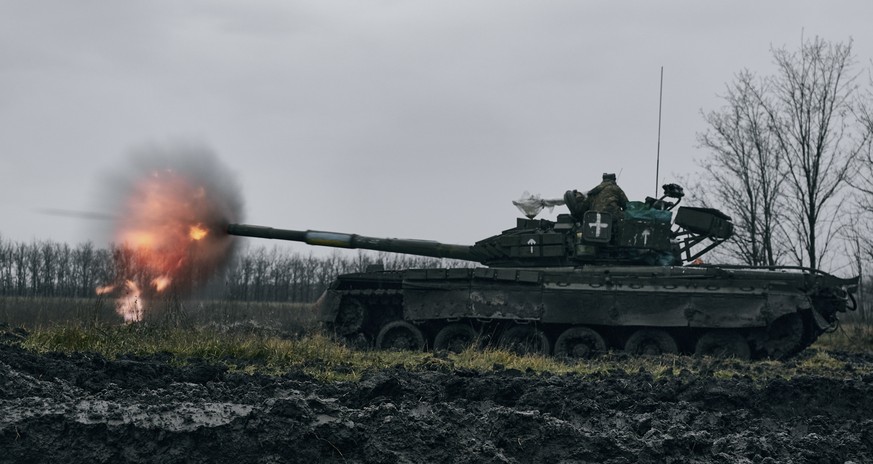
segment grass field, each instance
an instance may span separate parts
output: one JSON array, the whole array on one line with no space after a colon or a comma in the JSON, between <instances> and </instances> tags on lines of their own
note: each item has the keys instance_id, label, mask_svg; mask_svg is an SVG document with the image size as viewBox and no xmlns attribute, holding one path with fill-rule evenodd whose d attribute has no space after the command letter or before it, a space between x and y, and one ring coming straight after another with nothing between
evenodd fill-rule
<instances>
[{"instance_id":1,"label":"grass field","mask_svg":"<svg viewBox=\"0 0 873 464\"><path fill-rule=\"evenodd\" d=\"M22 344L25 348L38 352L95 352L107 357L168 355L173 363L184 364L193 360L225 364L232 370L251 373L281 374L293 369L299 369L320 380L357 380L363 372L397 366L409 369L469 369L480 371L511 369L541 373L562 374L603 375L617 370L629 373L644 371L656 378L687 373L727 377L749 375L760 380L809 374L825 374L838 377L857 375L857 371L847 367L852 362L834 353L844 353L847 349L864 353L872 352L870 329L850 327L848 331L866 336L866 345L857 344L841 333L830 334L810 349L793 359L786 361L758 361L749 363L735 360L700 359L684 356L632 357L620 352L611 353L589 360L569 363L554 358L538 356L520 356L496 349L470 350L457 354L445 353L368 351L352 350L320 334L287 337L251 327L229 331L212 328L184 328L145 323L130 325L60 325L32 331Z\"/></svg>"},{"instance_id":2,"label":"grass field","mask_svg":"<svg viewBox=\"0 0 873 464\"><path fill-rule=\"evenodd\" d=\"M855 352L873 352L873 325L857 323L842 323L832 332L824 334L815 342L814 347L826 350L839 350Z\"/></svg>"},{"instance_id":3,"label":"grass field","mask_svg":"<svg viewBox=\"0 0 873 464\"><path fill-rule=\"evenodd\" d=\"M146 322L166 327L211 327L225 331L248 328L255 328L274 333L299 333L305 327L311 324L314 316L311 305L302 303L257 302L241 302L217 300L197 300L181 302L177 300L168 299L154 303L146 314ZM0 321L11 327L23 327L30 330L64 326L121 325L124 319L115 312L115 299L97 297L89 298L4 297L0 297Z\"/></svg>"},{"instance_id":4,"label":"grass field","mask_svg":"<svg viewBox=\"0 0 873 464\"><path fill-rule=\"evenodd\" d=\"M310 326L313 318L311 304L243 303L219 301L178 302L166 301L154 307L146 321L126 326L115 312L113 301L101 299L0 298L0 317L7 327L23 327L30 333L22 343L24 347L39 352L95 352L107 357L168 355L174 363L184 364L194 359L225 364L232 370L278 374L299 368L320 380L357 380L364 371L400 366L412 369L472 369L478 371L509 369L557 374L601 375L617 370L628 372L646 371L655 377L681 375L684 371L694 374L707 373L718 376L750 375L763 378L786 377L824 371L837 376L851 373L844 358L834 353L873 353L873 327L861 324L844 324L835 331L824 335L808 350L792 360L745 363L732 360L701 360L683 356L633 357L617 352L582 362L569 363L549 357L516 355L495 349L471 350L457 354L352 350L320 334L305 333L304 327Z\"/></svg>"}]
</instances>

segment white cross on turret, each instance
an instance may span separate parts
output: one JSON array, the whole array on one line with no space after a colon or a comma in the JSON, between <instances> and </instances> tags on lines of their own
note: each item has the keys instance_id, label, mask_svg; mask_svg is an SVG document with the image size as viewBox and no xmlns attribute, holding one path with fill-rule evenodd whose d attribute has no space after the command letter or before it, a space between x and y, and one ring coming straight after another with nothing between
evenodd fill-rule
<instances>
[{"instance_id":1,"label":"white cross on turret","mask_svg":"<svg viewBox=\"0 0 873 464\"><path fill-rule=\"evenodd\" d=\"M605 229L609 227L609 224L602 222L601 213L597 212L596 215L596 221L588 224L590 228L591 227L595 229L595 237L599 238L601 234L601 229Z\"/></svg>"}]
</instances>

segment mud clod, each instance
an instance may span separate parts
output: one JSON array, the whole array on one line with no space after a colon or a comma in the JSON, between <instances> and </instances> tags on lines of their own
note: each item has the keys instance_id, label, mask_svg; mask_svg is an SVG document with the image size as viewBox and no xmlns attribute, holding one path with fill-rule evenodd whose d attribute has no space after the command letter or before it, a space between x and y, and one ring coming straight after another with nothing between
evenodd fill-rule
<instances>
[{"instance_id":1,"label":"mud clod","mask_svg":"<svg viewBox=\"0 0 873 464\"><path fill-rule=\"evenodd\" d=\"M594 376L539 374L503 368L490 372L441 369L406 370L398 367L365 374L359 382L324 383L296 370L281 376L247 375L193 358L180 367L169 362L168 356L134 357L112 360L90 353L37 355L12 344L0 344L0 462L271 462L403 463L422 462L498 463L552 462L559 463L738 463L822 463L873 462L873 386L868 375L837 377L806 375L754 382L749 375L715 375L725 365L716 365L706 375L679 368L674 375L655 376L645 371L616 371ZM870 356L837 355L856 370L869 372ZM739 372L754 373L755 365Z\"/></svg>"}]
</instances>

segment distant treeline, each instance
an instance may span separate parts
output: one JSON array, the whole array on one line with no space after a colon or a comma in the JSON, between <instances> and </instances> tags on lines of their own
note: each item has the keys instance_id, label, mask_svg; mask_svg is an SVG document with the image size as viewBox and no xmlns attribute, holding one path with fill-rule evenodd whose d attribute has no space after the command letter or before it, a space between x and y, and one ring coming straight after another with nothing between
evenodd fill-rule
<instances>
[{"instance_id":1,"label":"distant treeline","mask_svg":"<svg viewBox=\"0 0 873 464\"><path fill-rule=\"evenodd\" d=\"M266 248L262 246L237 252L226 268L212 278L197 294L200 298L244 302L282 302L303 303L315 301L334 279L340 274L365 271L369 265L381 263L387 270L435 267L470 267L471 263L460 261L387 253L338 251L325 255L296 253L280 247ZM126 256L125 250L115 246L100 248L89 242L74 246L48 241L18 243L0 239L0 296L85 298L96 296L96 289L101 286L117 284L131 275L133 266L131 259L117 259L118 255ZM858 293L859 311L847 318L867 323L873 322L873 301L866 297L873 294L873 287L867 278Z\"/></svg>"},{"instance_id":2,"label":"distant treeline","mask_svg":"<svg viewBox=\"0 0 873 464\"><path fill-rule=\"evenodd\" d=\"M199 290L199 296L204 298L246 301L310 302L315 300L339 274L363 271L372 264L381 263L388 269L435 267L467 267L469 263L433 258L370 252L336 252L323 256L293 252L277 247L270 249L259 247L235 253L229 265ZM128 263L115 259L116 255L125 253L119 247L99 248L89 242L76 245L46 241L22 243L0 239L0 296L77 297L95 297L97 287L115 284L129 274Z\"/></svg>"}]
</instances>

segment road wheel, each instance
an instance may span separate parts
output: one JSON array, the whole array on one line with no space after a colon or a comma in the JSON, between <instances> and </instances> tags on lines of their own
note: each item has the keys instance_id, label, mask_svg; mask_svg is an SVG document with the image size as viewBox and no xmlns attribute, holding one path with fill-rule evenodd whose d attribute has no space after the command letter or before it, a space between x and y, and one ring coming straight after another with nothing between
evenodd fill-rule
<instances>
[{"instance_id":1,"label":"road wheel","mask_svg":"<svg viewBox=\"0 0 873 464\"><path fill-rule=\"evenodd\" d=\"M403 350L418 351L423 349L425 344L425 340L421 331L412 324L405 321L394 321L388 323L382 327L377 336L376 343L376 347L380 349L391 350Z\"/></svg>"},{"instance_id":2,"label":"road wheel","mask_svg":"<svg viewBox=\"0 0 873 464\"><path fill-rule=\"evenodd\" d=\"M799 351L801 347L804 331L804 325L800 314L794 313L779 318L772 323L767 331L767 339L763 345L769 357L775 359L783 359Z\"/></svg>"},{"instance_id":3,"label":"road wheel","mask_svg":"<svg viewBox=\"0 0 873 464\"><path fill-rule=\"evenodd\" d=\"M555 356L571 359L587 359L598 354L606 351L606 343L602 336L594 330L586 327L573 327L564 331L558 338L555 344Z\"/></svg>"},{"instance_id":4,"label":"road wheel","mask_svg":"<svg viewBox=\"0 0 873 464\"><path fill-rule=\"evenodd\" d=\"M345 297L341 303L334 324L334 330L339 335L349 335L354 334L360 331L366 318L366 306L356 298Z\"/></svg>"},{"instance_id":5,"label":"road wheel","mask_svg":"<svg viewBox=\"0 0 873 464\"><path fill-rule=\"evenodd\" d=\"M678 347L676 341L670 334L663 330L659 329L644 328L636 331L629 337L625 345L625 351L631 354L638 355L647 355L678 354Z\"/></svg>"},{"instance_id":6,"label":"road wheel","mask_svg":"<svg viewBox=\"0 0 873 464\"><path fill-rule=\"evenodd\" d=\"M736 332L724 331L711 331L703 334L697 342L695 349L695 355L700 356L708 356L722 358L734 357L734 358L746 360L750 358L750 347L748 343L742 335Z\"/></svg>"},{"instance_id":7,"label":"road wheel","mask_svg":"<svg viewBox=\"0 0 873 464\"><path fill-rule=\"evenodd\" d=\"M506 330L501 336L498 344L500 348L514 353L520 355L533 354L548 355L550 352L550 343L547 336L541 331L532 326L526 325L516 325Z\"/></svg>"},{"instance_id":8,"label":"road wheel","mask_svg":"<svg viewBox=\"0 0 873 464\"><path fill-rule=\"evenodd\" d=\"M459 353L467 349L475 344L479 338L477 333L469 324L461 323L452 323L442 328L437 334L434 340L434 350L444 350L455 353Z\"/></svg>"}]
</instances>

